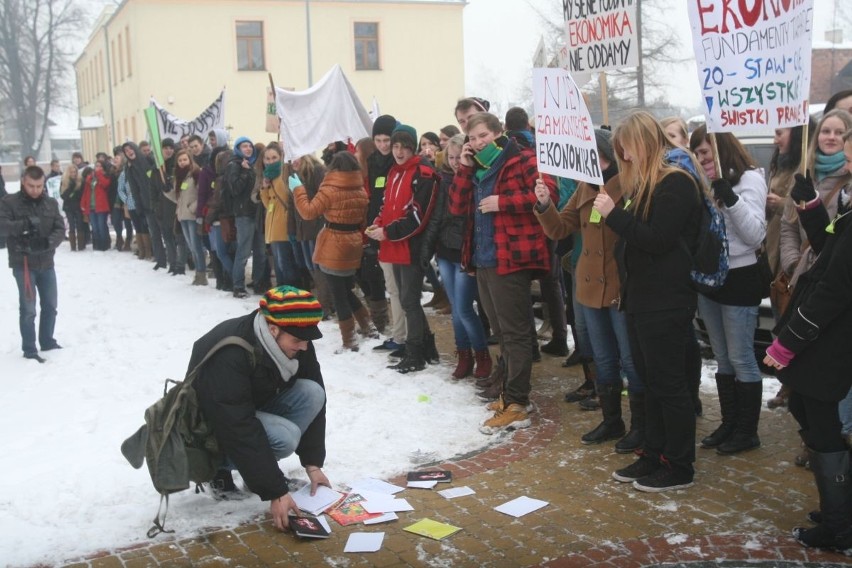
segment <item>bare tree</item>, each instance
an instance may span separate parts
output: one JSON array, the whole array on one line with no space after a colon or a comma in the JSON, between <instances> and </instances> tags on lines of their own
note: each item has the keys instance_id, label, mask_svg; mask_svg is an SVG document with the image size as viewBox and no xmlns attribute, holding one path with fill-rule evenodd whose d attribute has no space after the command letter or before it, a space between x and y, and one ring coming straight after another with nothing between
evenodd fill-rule
<instances>
[{"instance_id":1,"label":"bare tree","mask_svg":"<svg viewBox=\"0 0 852 568\"><path fill-rule=\"evenodd\" d=\"M609 72L609 99L631 99L639 107L645 108L649 91L660 93L669 83L671 65L684 62L687 58L680 56L682 52L680 39L671 24L665 21L666 7L665 0L635 0L637 7L637 23L640 31L639 50L639 67ZM541 9L535 0L526 0L528 5L539 15L545 25L544 33L549 45L564 44L564 22L560 4L548 2L548 10Z\"/></svg>"},{"instance_id":2,"label":"bare tree","mask_svg":"<svg viewBox=\"0 0 852 568\"><path fill-rule=\"evenodd\" d=\"M70 54L66 46L71 45L69 39L75 35L83 24L83 13L73 0L0 0L0 100L6 100L11 115L10 119L18 131L21 152L37 155L44 141L51 111L65 100L69 93L65 79L69 73Z\"/></svg>"}]
</instances>

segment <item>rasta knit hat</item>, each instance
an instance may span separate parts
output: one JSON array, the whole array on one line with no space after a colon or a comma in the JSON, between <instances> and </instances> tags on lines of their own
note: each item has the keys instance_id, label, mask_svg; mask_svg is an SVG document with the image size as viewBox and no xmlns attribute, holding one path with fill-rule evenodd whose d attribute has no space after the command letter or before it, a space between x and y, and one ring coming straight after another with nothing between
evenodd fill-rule
<instances>
[{"instance_id":1,"label":"rasta knit hat","mask_svg":"<svg viewBox=\"0 0 852 568\"><path fill-rule=\"evenodd\" d=\"M398 122L392 115L381 115L374 121L372 129L372 136L374 137L378 135L385 135L390 136L398 123Z\"/></svg>"},{"instance_id":2,"label":"rasta knit hat","mask_svg":"<svg viewBox=\"0 0 852 568\"><path fill-rule=\"evenodd\" d=\"M314 295L307 291L291 286L284 285L268 290L260 300L259 309L267 322L276 325L284 331L302 340L316 340L323 337L317 326L322 317L322 307Z\"/></svg>"}]
</instances>

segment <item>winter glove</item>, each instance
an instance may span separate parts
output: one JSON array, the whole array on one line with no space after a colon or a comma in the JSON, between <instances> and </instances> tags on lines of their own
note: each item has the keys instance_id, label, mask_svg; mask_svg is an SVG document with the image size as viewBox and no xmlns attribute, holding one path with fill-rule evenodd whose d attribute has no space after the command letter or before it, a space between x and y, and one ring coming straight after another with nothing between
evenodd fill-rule
<instances>
[{"instance_id":1,"label":"winter glove","mask_svg":"<svg viewBox=\"0 0 852 568\"><path fill-rule=\"evenodd\" d=\"M38 234L40 225L40 219L37 215L33 215L26 218L24 225L24 229L23 234L28 235L34 235Z\"/></svg>"},{"instance_id":2,"label":"winter glove","mask_svg":"<svg viewBox=\"0 0 852 568\"><path fill-rule=\"evenodd\" d=\"M197 225L201 225L205 222L204 221L203 217L196 217L195 221Z\"/></svg>"},{"instance_id":3,"label":"winter glove","mask_svg":"<svg viewBox=\"0 0 852 568\"><path fill-rule=\"evenodd\" d=\"M429 252L424 249L421 254L420 261L420 266L421 270L425 273L427 272L431 264L431 260L432 256Z\"/></svg>"},{"instance_id":4,"label":"winter glove","mask_svg":"<svg viewBox=\"0 0 852 568\"><path fill-rule=\"evenodd\" d=\"M809 171L807 171L805 177L798 173L795 176L795 182L793 188L790 193L790 197L793 199L794 203L807 203L818 197Z\"/></svg>"},{"instance_id":5,"label":"winter glove","mask_svg":"<svg viewBox=\"0 0 852 568\"><path fill-rule=\"evenodd\" d=\"M711 185L714 197L717 201L721 201L727 208L729 208L736 204L739 198L734 192L732 187L729 181L723 178L720 178L713 181Z\"/></svg>"},{"instance_id":6,"label":"winter glove","mask_svg":"<svg viewBox=\"0 0 852 568\"><path fill-rule=\"evenodd\" d=\"M298 175L294 173L288 178L288 182L289 188L292 191L299 187L303 185L303 184Z\"/></svg>"}]
</instances>

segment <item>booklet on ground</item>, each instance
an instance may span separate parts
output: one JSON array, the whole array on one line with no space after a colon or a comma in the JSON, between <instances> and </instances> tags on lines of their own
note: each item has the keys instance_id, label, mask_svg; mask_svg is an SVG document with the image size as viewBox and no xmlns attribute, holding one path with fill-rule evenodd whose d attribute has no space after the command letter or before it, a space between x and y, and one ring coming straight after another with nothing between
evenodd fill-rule
<instances>
[{"instance_id":1,"label":"booklet on ground","mask_svg":"<svg viewBox=\"0 0 852 568\"><path fill-rule=\"evenodd\" d=\"M317 515L324 511L339 501L343 496L343 494L324 486L318 486L315 496L310 496L310 483L297 491L291 494L294 501L300 509L312 515Z\"/></svg>"},{"instance_id":2,"label":"booklet on ground","mask_svg":"<svg viewBox=\"0 0 852 568\"><path fill-rule=\"evenodd\" d=\"M329 516L342 526L363 522L370 519L380 517L382 513L369 513L363 508L364 497L358 493L350 493L334 507L327 512Z\"/></svg>"},{"instance_id":3,"label":"booklet on ground","mask_svg":"<svg viewBox=\"0 0 852 568\"><path fill-rule=\"evenodd\" d=\"M449 524L439 522L428 518L424 518L417 522L403 529L403 530L437 540L441 540L461 530L461 527L457 527Z\"/></svg>"},{"instance_id":4,"label":"booklet on ground","mask_svg":"<svg viewBox=\"0 0 852 568\"><path fill-rule=\"evenodd\" d=\"M330 534L322 525L317 518L304 516L289 515L289 526L295 535L301 538L328 538Z\"/></svg>"},{"instance_id":5,"label":"booklet on ground","mask_svg":"<svg viewBox=\"0 0 852 568\"><path fill-rule=\"evenodd\" d=\"M438 471L437 469L432 471L412 471L407 474L407 481L425 481L448 482L452 482L452 472L444 470Z\"/></svg>"}]
</instances>

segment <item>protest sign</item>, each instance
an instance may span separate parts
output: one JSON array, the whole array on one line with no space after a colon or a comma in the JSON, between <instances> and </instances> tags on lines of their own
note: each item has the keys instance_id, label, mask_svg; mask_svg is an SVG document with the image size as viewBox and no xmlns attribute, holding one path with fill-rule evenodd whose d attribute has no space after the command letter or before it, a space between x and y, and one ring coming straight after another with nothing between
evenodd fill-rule
<instances>
[{"instance_id":1,"label":"protest sign","mask_svg":"<svg viewBox=\"0 0 852 568\"><path fill-rule=\"evenodd\" d=\"M159 131L162 138L172 138L176 143L182 136L196 134L205 139L211 129L225 129L224 114L224 101L225 91L223 90L215 101L208 106L199 116L189 121L178 118L162 107L152 98L150 104L155 108Z\"/></svg>"},{"instance_id":2,"label":"protest sign","mask_svg":"<svg viewBox=\"0 0 852 568\"><path fill-rule=\"evenodd\" d=\"M563 12L565 23L565 40L570 72L575 73L586 73L638 66L639 56L637 10L637 2L633 0L563 0Z\"/></svg>"},{"instance_id":3,"label":"protest sign","mask_svg":"<svg viewBox=\"0 0 852 568\"><path fill-rule=\"evenodd\" d=\"M731 132L760 129L772 129L807 124L811 70L811 47L813 12L813 0L780 1L770 0L755 0L748 3L725 0L689 0L688 8L699 81L708 132Z\"/></svg>"},{"instance_id":4,"label":"protest sign","mask_svg":"<svg viewBox=\"0 0 852 568\"><path fill-rule=\"evenodd\" d=\"M536 134L535 147L540 172L591 183L603 184L593 125L582 94L568 71L558 68L533 69L533 90Z\"/></svg>"},{"instance_id":5,"label":"protest sign","mask_svg":"<svg viewBox=\"0 0 852 568\"><path fill-rule=\"evenodd\" d=\"M284 144L285 160L292 160L317 151L336 141L356 141L361 138L371 136L372 120L339 65L335 65L321 80L307 90L301 91L287 91L276 87L276 106L280 122L280 135Z\"/></svg>"}]
</instances>

